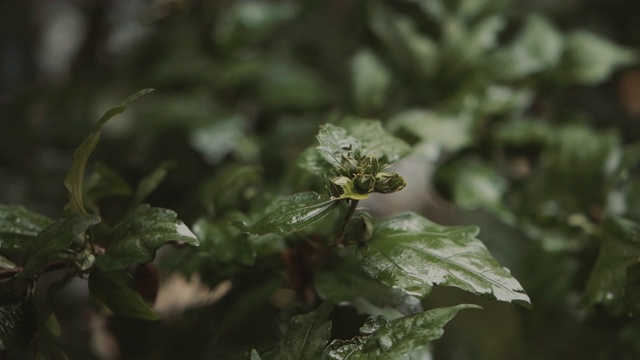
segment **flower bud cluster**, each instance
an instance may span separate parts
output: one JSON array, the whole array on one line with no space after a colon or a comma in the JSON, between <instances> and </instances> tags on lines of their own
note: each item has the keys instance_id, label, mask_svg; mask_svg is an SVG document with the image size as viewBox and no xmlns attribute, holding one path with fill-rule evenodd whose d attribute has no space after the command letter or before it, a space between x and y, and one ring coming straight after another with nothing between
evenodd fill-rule
<instances>
[{"instance_id":1,"label":"flower bud cluster","mask_svg":"<svg viewBox=\"0 0 640 360\"><path fill-rule=\"evenodd\" d=\"M334 169L334 176L330 179L328 187L330 192L333 197L340 197L346 194L347 197L356 196L365 198L367 194L374 192L385 193L389 193L401 190L406 184L403 178L397 173L383 171L387 164L381 164L377 158L370 156L364 156L360 157L359 154L350 151L342 155L341 165Z\"/></svg>"}]
</instances>

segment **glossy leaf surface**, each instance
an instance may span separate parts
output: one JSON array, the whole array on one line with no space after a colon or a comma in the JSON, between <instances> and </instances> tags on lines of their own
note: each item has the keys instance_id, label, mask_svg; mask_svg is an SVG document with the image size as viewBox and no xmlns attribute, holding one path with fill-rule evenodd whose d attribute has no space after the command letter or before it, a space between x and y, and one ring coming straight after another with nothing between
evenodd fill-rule
<instances>
[{"instance_id":1,"label":"glossy leaf surface","mask_svg":"<svg viewBox=\"0 0 640 360\"><path fill-rule=\"evenodd\" d=\"M89 289L92 297L107 306L115 315L150 320L158 320L157 316L139 294L128 286L131 276L125 270L120 270L104 272L97 270L92 272L89 278Z\"/></svg>"},{"instance_id":2,"label":"glossy leaf surface","mask_svg":"<svg viewBox=\"0 0 640 360\"><path fill-rule=\"evenodd\" d=\"M22 276L29 276L41 270L46 264L49 255L54 252L64 249L71 245L74 240L85 233L90 227L102 221L98 216L84 213L76 213L70 212L47 227L37 236L31 244L31 248L26 258L24 269L20 274ZM86 241L83 237L81 241Z\"/></svg>"},{"instance_id":3,"label":"glossy leaf surface","mask_svg":"<svg viewBox=\"0 0 640 360\"><path fill-rule=\"evenodd\" d=\"M375 230L372 239L364 245L358 248L356 255L359 263L368 274L384 284L400 289L412 295L423 297L429 293L433 285L452 286L489 298L509 302L513 301L523 304L529 304L530 300L517 280L513 278L508 270L500 266L482 243L476 237L479 231L477 227L447 227L438 225L414 213L405 213L396 216L379 225Z\"/></svg>"},{"instance_id":4,"label":"glossy leaf surface","mask_svg":"<svg viewBox=\"0 0 640 360\"><path fill-rule=\"evenodd\" d=\"M23 251L28 249L31 241L36 238L42 230L52 223L50 219L42 215L30 211L21 206L9 206L0 204L0 248L3 253L14 251Z\"/></svg>"},{"instance_id":5,"label":"glossy leaf surface","mask_svg":"<svg viewBox=\"0 0 640 360\"><path fill-rule=\"evenodd\" d=\"M354 134L361 143L362 153L363 156L371 156L381 160L389 164L397 160L410 152L410 147L404 141L397 138L387 132L382 126L381 122L376 120L369 120L352 118L346 120L343 125L349 134Z\"/></svg>"},{"instance_id":6,"label":"glossy leaf surface","mask_svg":"<svg viewBox=\"0 0 640 360\"><path fill-rule=\"evenodd\" d=\"M329 198L313 192L306 192L292 195L283 199L275 205L274 209L252 225L248 225L242 222L236 222L233 224L245 232L260 235L270 233L277 233L281 235L285 235L294 232L299 231L323 218L336 208L338 201Z\"/></svg>"},{"instance_id":7,"label":"glossy leaf surface","mask_svg":"<svg viewBox=\"0 0 640 360\"><path fill-rule=\"evenodd\" d=\"M334 340L325 351L325 358L329 359L344 360L376 359L391 360L405 358L409 356L415 351L427 345L433 340L440 338L444 332L443 327L462 309L479 308L479 306L465 304L452 307L436 309L390 321L382 316L370 317L360 329L362 336L349 340Z\"/></svg>"},{"instance_id":8,"label":"glossy leaf surface","mask_svg":"<svg viewBox=\"0 0 640 360\"><path fill-rule=\"evenodd\" d=\"M168 241L182 241L191 245L198 246L199 242L197 238L185 224L177 218L176 213L170 210L150 206L144 203L111 230L105 254L96 259L98 266L104 271L119 269L123 268L132 263L146 263L154 260L156 251Z\"/></svg>"}]
</instances>

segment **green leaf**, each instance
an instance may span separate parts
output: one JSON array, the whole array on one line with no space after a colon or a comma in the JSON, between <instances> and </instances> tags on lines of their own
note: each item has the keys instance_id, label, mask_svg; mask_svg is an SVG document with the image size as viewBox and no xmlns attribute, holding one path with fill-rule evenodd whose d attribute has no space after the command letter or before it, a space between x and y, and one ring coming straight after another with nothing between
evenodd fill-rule
<instances>
[{"instance_id":1,"label":"green leaf","mask_svg":"<svg viewBox=\"0 0 640 360\"><path fill-rule=\"evenodd\" d=\"M297 166L303 169L308 171L313 174L320 175L326 175L331 171L332 167L330 163L326 161L321 152L315 147L309 147L302 152L298 157L297 162Z\"/></svg>"},{"instance_id":2,"label":"green leaf","mask_svg":"<svg viewBox=\"0 0 640 360\"><path fill-rule=\"evenodd\" d=\"M371 50L365 48L358 51L351 60L352 86L352 91L355 102L360 112L364 112L374 110L382 105L392 79L390 74L386 67Z\"/></svg>"},{"instance_id":3,"label":"green leaf","mask_svg":"<svg viewBox=\"0 0 640 360\"><path fill-rule=\"evenodd\" d=\"M103 272L99 270L95 270L90 274L88 283L90 292L92 297L106 306L116 315L126 317L138 318L148 320L157 320L158 317L143 299L140 294L135 291L128 286L131 279L130 274L123 270Z\"/></svg>"},{"instance_id":4,"label":"green leaf","mask_svg":"<svg viewBox=\"0 0 640 360\"><path fill-rule=\"evenodd\" d=\"M8 259L1 255L0 256L0 269L13 269L17 267L15 263L14 263Z\"/></svg>"},{"instance_id":5,"label":"green leaf","mask_svg":"<svg viewBox=\"0 0 640 360\"><path fill-rule=\"evenodd\" d=\"M21 300L15 301L5 298L0 306L0 354L5 353L9 354L20 353L26 345L30 342L34 335L36 329L35 318L32 312L31 307L28 301Z\"/></svg>"},{"instance_id":6,"label":"green leaf","mask_svg":"<svg viewBox=\"0 0 640 360\"><path fill-rule=\"evenodd\" d=\"M507 223L512 223L514 220L514 215L505 208L503 202L503 198L508 186L507 180L495 172L494 169L477 159L462 159L449 164L438 169L436 176L436 182L440 184L445 184L449 186L454 202L459 206L468 210L474 210L479 208L483 208L491 212Z\"/></svg>"},{"instance_id":7,"label":"green leaf","mask_svg":"<svg viewBox=\"0 0 640 360\"><path fill-rule=\"evenodd\" d=\"M456 151L470 144L472 140L471 127L472 118L467 116L456 116L436 113L425 109L409 109L401 112L393 116L389 121L389 129L394 133L408 133L413 136L419 138L418 142L414 147L416 151L434 160L438 159L443 152L451 152Z\"/></svg>"},{"instance_id":8,"label":"green leaf","mask_svg":"<svg viewBox=\"0 0 640 360\"><path fill-rule=\"evenodd\" d=\"M339 202L326 196L320 195L314 192L306 192L292 195L285 198L278 202L273 210L268 213L253 225L249 225L242 222L234 222L234 225L245 232L259 235L270 233L276 233L284 235L301 230L327 216L331 211L335 209Z\"/></svg>"},{"instance_id":9,"label":"green leaf","mask_svg":"<svg viewBox=\"0 0 640 360\"><path fill-rule=\"evenodd\" d=\"M86 212L84 204L84 178L85 170L89 157L97 145L100 139L102 126L111 118L125 110L128 103L143 95L150 93L154 89L146 89L140 91L123 101L119 106L109 109L101 118L94 128L92 132L75 151L74 156L74 160L64 180L64 184L70 194L70 200L64 208L78 212Z\"/></svg>"},{"instance_id":10,"label":"green leaf","mask_svg":"<svg viewBox=\"0 0 640 360\"><path fill-rule=\"evenodd\" d=\"M197 250L200 254L208 256L213 263L221 266L230 267L231 264L251 265L255 262L256 253L251 246L248 239L248 235L240 233L237 229L230 226L227 218L219 222L215 222L201 217L193 226L193 230L200 242L200 249Z\"/></svg>"},{"instance_id":11,"label":"green leaf","mask_svg":"<svg viewBox=\"0 0 640 360\"><path fill-rule=\"evenodd\" d=\"M88 205L86 206L95 206L96 201L105 198L117 196L129 196L132 192L130 185L118 174L103 164L97 162L92 173L87 179L85 183L85 187L86 191L84 200Z\"/></svg>"},{"instance_id":12,"label":"green leaf","mask_svg":"<svg viewBox=\"0 0 640 360\"><path fill-rule=\"evenodd\" d=\"M606 217L602 226L602 231L600 251L594 267L586 285L584 302L590 306L600 303L604 304L614 315L637 315L640 311L640 284L639 280L640 252L640 224L626 219L614 217Z\"/></svg>"},{"instance_id":13,"label":"green leaf","mask_svg":"<svg viewBox=\"0 0 640 360\"><path fill-rule=\"evenodd\" d=\"M427 345L433 340L440 338L444 332L443 327L462 309L479 309L476 305L463 304L457 306L430 310L425 312L389 321L384 316L370 317L360 329L362 336L347 340L334 340L325 351L325 358L339 360L347 360L373 359L390 360L406 358L415 351Z\"/></svg>"},{"instance_id":14,"label":"green leaf","mask_svg":"<svg viewBox=\"0 0 640 360\"><path fill-rule=\"evenodd\" d=\"M24 251L28 250L34 240L42 230L52 223L52 220L42 215L30 211L21 206L9 206L0 204L0 250L4 253L18 251Z\"/></svg>"},{"instance_id":15,"label":"green leaf","mask_svg":"<svg viewBox=\"0 0 640 360\"><path fill-rule=\"evenodd\" d=\"M368 4L369 16L369 24L373 31L380 39L396 62L402 66L405 70L410 70L413 75L423 79L427 79L434 75L439 65L439 49L437 43L426 35L420 32L417 25L410 17L396 13L383 5L379 2L371 2Z\"/></svg>"},{"instance_id":16,"label":"green leaf","mask_svg":"<svg viewBox=\"0 0 640 360\"><path fill-rule=\"evenodd\" d=\"M400 289L411 295L423 297L429 293L433 285L452 286L489 298L509 302L513 301L525 305L531 302L522 287L509 271L499 265L486 248L476 236L480 230L476 227L447 227L438 225L414 213L403 213L392 218L379 225L374 231L372 239L364 245L358 248L356 255L359 263L368 274L384 284Z\"/></svg>"},{"instance_id":17,"label":"green leaf","mask_svg":"<svg viewBox=\"0 0 640 360\"><path fill-rule=\"evenodd\" d=\"M56 340L56 337L52 331L51 316L47 319L44 315L42 311L32 298L30 300L32 312L34 312L37 329L36 335L34 341L38 349L38 355L37 359L56 360L65 360L67 359Z\"/></svg>"},{"instance_id":18,"label":"green leaf","mask_svg":"<svg viewBox=\"0 0 640 360\"><path fill-rule=\"evenodd\" d=\"M262 359L259 354L255 349L252 349L251 354L251 356L250 360L260 360Z\"/></svg>"},{"instance_id":19,"label":"green leaf","mask_svg":"<svg viewBox=\"0 0 640 360\"><path fill-rule=\"evenodd\" d=\"M31 244L30 250L25 258L25 264L20 276L27 277L32 275L43 269L46 264L50 254L64 249L71 245L75 239L77 239L82 235L92 226L102 221L98 216L84 213L67 212L64 216L48 226L37 236ZM81 237L80 241L84 242L86 240Z\"/></svg>"},{"instance_id":20,"label":"green leaf","mask_svg":"<svg viewBox=\"0 0 640 360\"><path fill-rule=\"evenodd\" d=\"M249 122L245 116L240 114L236 114L218 119L214 122L208 123L207 126L196 129L190 135L189 140L192 147L197 151L202 154L206 161L211 164L218 164L229 154L236 155L238 158L250 161L257 159L259 155L259 150L252 140L249 139L245 129L249 126Z\"/></svg>"},{"instance_id":21,"label":"green leaf","mask_svg":"<svg viewBox=\"0 0 640 360\"><path fill-rule=\"evenodd\" d=\"M534 14L528 17L524 26L517 38L513 41L512 45L497 53L495 57L494 66L495 73L500 77L506 79L515 79L524 77L528 75L555 68L560 62L564 48L564 40L562 34L547 20L539 15Z\"/></svg>"},{"instance_id":22,"label":"green leaf","mask_svg":"<svg viewBox=\"0 0 640 360\"><path fill-rule=\"evenodd\" d=\"M618 67L633 64L637 62L637 57L634 51L617 45L599 36L589 32L583 31L575 31L566 36L566 50L561 73L568 80L579 84L588 85L593 85L608 79L612 72Z\"/></svg>"},{"instance_id":23,"label":"green leaf","mask_svg":"<svg viewBox=\"0 0 640 360\"><path fill-rule=\"evenodd\" d=\"M315 288L321 298L336 305L350 304L355 306L359 312L363 312L369 315L375 315L367 312L365 308L360 307L360 301L364 299L369 303L380 308L389 308L396 309L401 313L406 315L422 311L422 307L418 299L403 292L383 284L371 277L359 267L352 256L347 256L336 264L332 263L326 270L320 271L314 277Z\"/></svg>"},{"instance_id":24,"label":"green leaf","mask_svg":"<svg viewBox=\"0 0 640 360\"><path fill-rule=\"evenodd\" d=\"M325 80L318 74L310 68L300 64L282 60L278 62L273 62L266 65L257 88L259 101L264 108L275 110L287 109L302 110L308 110L324 106L330 99L333 93L325 84Z\"/></svg>"},{"instance_id":25,"label":"green leaf","mask_svg":"<svg viewBox=\"0 0 640 360\"><path fill-rule=\"evenodd\" d=\"M360 150L361 144L359 140L352 136L348 135L346 129L330 124L325 124L320 127L319 133L316 137L320 145L317 149L321 155L327 162L335 167L341 166L342 162L342 156L347 154L349 150L354 151Z\"/></svg>"},{"instance_id":26,"label":"green leaf","mask_svg":"<svg viewBox=\"0 0 640 360\"><path fill-rule=\"evenodd\" d=\"M173 162L165 162L158 166L153 172L142 179L138 185L134 194L130 208L130 209L134 209L141 205L146 197L153 192L166 177L168 173L168 171L177 165Z\"/></svg>"},{"instance_id":27,"label":"green leaf","mask_svg":"<svg viewBox=\"0 0 640 360\"><path fill-rule=\"evenodd\" d=\"M349 134L353 134L361 143L361 156L371 156L381 160L389 164L399 159L409 153L411 149L404 141L393 136L384 129L380 121L354 118L349 118L344 121L343 126Z\"/></svg>"},{"instance_id":28,"label":"green leaf","mask_svg":"<svg viewBox=\"0 0 640 360\"><path fill-rule=\"evenodd\" d=\"M322 355L324 348L330 339L332 322L327 319L334 307L328 303L323 303L319 308L314 311L307 314L299 315L295 316L290 320L288 329L280 343L279 350L275 358L277 360L308 360L319 359Z\"/></svg>"},{"instance_id":29,"label":"green leaf","mask_svg":"<svg viewBox=\"0 0 640 360\"><path fill-rule=\"evenodd\" d=\"M168 241L182 241L191 245L198 246L199 242L197 238L185 224L177 218L177 214L171 210L154 207L145 204L140 206L112 229L109 234L105 254L100 256L96 259L96 264L104 271L119 269L123 268L132 263L146 263L154 260L156 251Z\"/></svg>"}]
</instances>

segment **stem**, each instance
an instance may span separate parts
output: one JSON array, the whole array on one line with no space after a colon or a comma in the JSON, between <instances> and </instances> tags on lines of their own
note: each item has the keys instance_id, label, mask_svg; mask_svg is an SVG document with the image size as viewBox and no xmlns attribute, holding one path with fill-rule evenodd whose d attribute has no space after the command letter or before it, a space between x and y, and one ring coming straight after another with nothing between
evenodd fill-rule
<instances>
[{"instance_id":1,"label":"stem","mask_svg":"<svg viewBox=\"0 0 640 360\"><path fill-rule=\"evenodd\" d=\"M67 262L51 262L46 265L44 270L41 271L38 275L49 272L66 268ZM0 270L0 280L8 279L13 277L17 274L23 270L23 267L17 267L12 269L6 269Z\"/></svg>"},{"instance_id":2,"label":"stem","mask_svg":"<svg viewBox=\"0 0 640 360\"><path fill-rule=\"evenodd\" d=\"M332 247L342 243L344 241L344 237L346 232L349 221L355 212L357 206L359 202L359 200L352 200L354 199L350 200L350 205L347 212L346 216L342 224L341 229L338 236L329 246Z\"/></svg>"}]
</instances>

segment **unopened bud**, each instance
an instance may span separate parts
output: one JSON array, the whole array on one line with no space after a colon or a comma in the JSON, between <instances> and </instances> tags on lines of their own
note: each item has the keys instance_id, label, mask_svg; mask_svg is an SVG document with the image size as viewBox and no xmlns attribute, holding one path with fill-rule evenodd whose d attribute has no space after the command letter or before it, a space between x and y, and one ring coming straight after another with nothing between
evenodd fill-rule
<instances>
[{"instance_id":1,"label":"unopened bud","mask_svg":"<svg viewBox=\"0 0 640 360\"><path fill-rule=\"evenodd\" d=\"M405 180L398 174L394 172L381 172L375 175L376 182L374 188L376 192L383 193L391 193L403 189L406 185Z\"/></svg>"}]
</instances>

